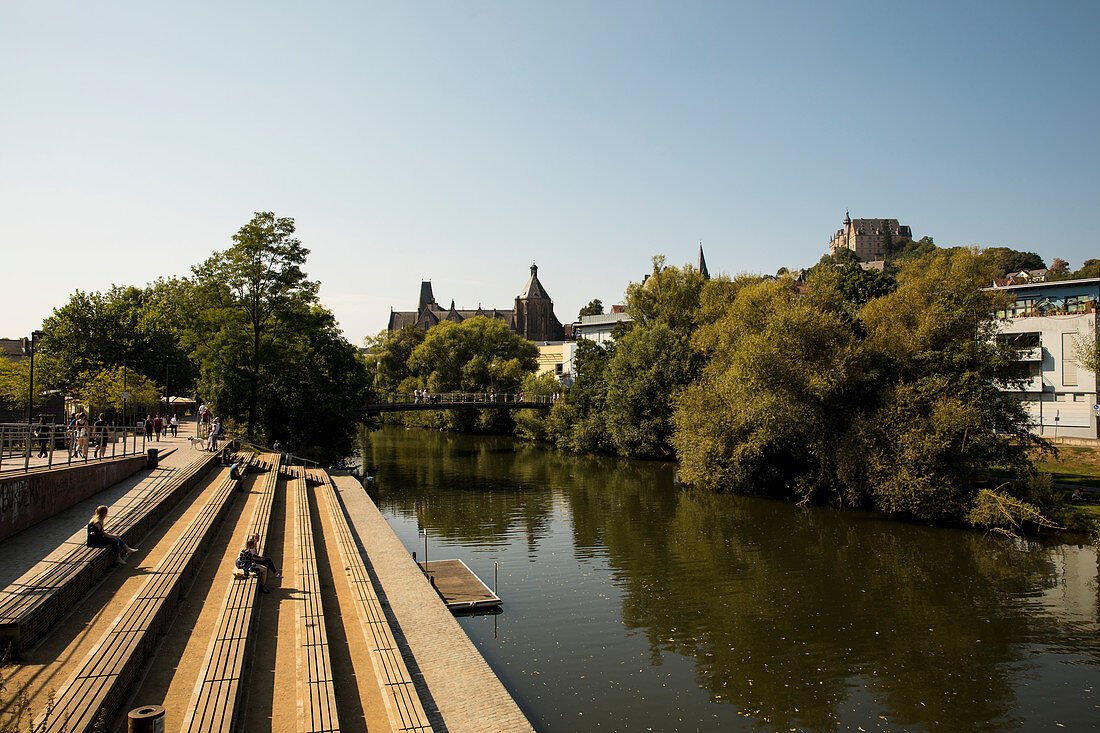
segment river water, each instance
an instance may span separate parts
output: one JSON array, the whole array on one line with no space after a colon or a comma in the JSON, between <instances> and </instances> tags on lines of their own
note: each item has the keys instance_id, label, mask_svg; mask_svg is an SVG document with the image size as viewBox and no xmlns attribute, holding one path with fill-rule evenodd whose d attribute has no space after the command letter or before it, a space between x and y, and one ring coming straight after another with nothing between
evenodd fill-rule
<instances>
[{"instance_id":1,"label":"river water","mask_svg":"<svg viewBox=\"0 0 1100 733\"><path fill-rule=\"evenodd\" d=\"M888 521L872 514L801 508L766 499L707 494L677 486L671 464L571 455L521 441L389 428L372 433L364 457L374 480L369 491L404 544L422 560L426 530L429 559L461 558L492 587L496 563L504 613L459 621L533 723L540 731L807 730L1094 730L1100 728L1100 628L1097 554L1091 546L1014 541L978 533Z\"/></svg>"}]
</instances>

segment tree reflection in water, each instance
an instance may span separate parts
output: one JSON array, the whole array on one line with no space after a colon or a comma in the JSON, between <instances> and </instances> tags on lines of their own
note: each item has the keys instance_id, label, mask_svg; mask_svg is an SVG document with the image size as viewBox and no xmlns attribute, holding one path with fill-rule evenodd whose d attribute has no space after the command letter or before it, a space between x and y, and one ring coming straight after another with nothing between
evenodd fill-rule
<instances>
[{"instance_id":1,"label":"tree reflection in water","mask_svg":"<svg viewBox=\"0 0 1100 733\"><path fill-rule=\"evenodd\" d=\"M706 493L675 487L673 465L570 455L511 440L388 429L374 434L364 452L374 470L379 501L389 513L413 517L433 535L469 547L503 547L521 538L533 559L562 511L570 525L573 552L578 561L601 555L621 594L620 625L647 638L652 666L671 654L691 659L707 704L728 703L766 728L828 730L884 715L889 725L937 730L1006 729L1033 722L1040 711L1018 700L1022 675L1041 685L1045 667L1080 662L1069 674L1092 678L1099 661L1095 552L1051 544L1010 541L977 533L885 521L875 515L796 507L769 500ZM1066 581L1056 561L1069 551L1092 573L1072 590L1073 600L1052 600L1054 584ZM1091 696L1076 692L1057 712L1061 723L1094 721Z\"/></svg>"}]
</instances>

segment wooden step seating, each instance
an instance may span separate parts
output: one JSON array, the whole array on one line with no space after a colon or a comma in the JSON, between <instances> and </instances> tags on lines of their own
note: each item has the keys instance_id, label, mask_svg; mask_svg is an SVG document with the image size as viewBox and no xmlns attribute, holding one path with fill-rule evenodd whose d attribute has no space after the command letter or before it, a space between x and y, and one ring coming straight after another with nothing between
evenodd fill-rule
<instances>
[{"instance_id":1,"label":"wooden step seating","mask_svg":"<svg viewBox=\"0 0 1100 733\"><path fill-rule=\"evenodd\" d=\"M213 636L182 726L182 731L229 731L234 729L238 717L242 695L241 679L245 666L251 629L259 596L258 580L254 577L239 579L230 577L227 581L229 589L214 629ZM279 477L279 457L273 454L262 454L257 461L267 472L246 535L259 534L257 553L262 556L268 535L273 504Z\"/></svg>"},{"instance_id":2,"label":"wooden step seating","mask_svg":"<svg viewBox=\"0 0 1100 733\"><path fill-rule=\"evenodd\" d=\"M321 593L306 477L304 469L296 467L290 470L293 476L291 483L295 504L297 579L297 587L301 595L301 602L296 605L296 637L298 708L298 733L322 733L340 730Z\"/></svg>"},{"instance_id":3,"label":"wooden step seating","mask_svg":"<svg viewBox=\"0 0 1100 733\"><path fill-rule=\"evenodd\" d=\"M44 634L108 572L116 559L112 548L88 548L86 525L82 524L72 536L26 573L0 592L0 649L10 643L12 656L16 657ZM204 477L217 458L212 454L201 454L181 468L160 466L111 506L105 528L107 532L121 536L129 544L134 545Z\"/></svg>"},{"instance_id":4,"label":"wooden step seating","mask_svg":"<svg viewBox=\"0 0 1100 733\"><path fill-rule=\"evenodd\" d=\"M366 640L391 726L394 731L432 731L431 725L378 597L373 586L355 537L344 513L343 506L328 475L320 469L313 476L323 479L320 485L328 503L341 559L347 573L358 615Z\"/></svg>"},{"instance_id":5,"label":"wooden step seating","mask_svg":"<svg viewBox=\"0 0 1100 733\"><path fill-rule=\"evenodd\" d=\"M88 654L75 674L58 693L54 709L48 721L38 731L80 733L94 729L100 718L110 721L124 702L130 688L142 672L146 658L152 654L162 632L171 620L186 585L198 569L204 550L213 539L235 496L236 481L229 478L227 470L221 481L130 602L121 612L104 636Z\"/></svg>"}]
</instances>

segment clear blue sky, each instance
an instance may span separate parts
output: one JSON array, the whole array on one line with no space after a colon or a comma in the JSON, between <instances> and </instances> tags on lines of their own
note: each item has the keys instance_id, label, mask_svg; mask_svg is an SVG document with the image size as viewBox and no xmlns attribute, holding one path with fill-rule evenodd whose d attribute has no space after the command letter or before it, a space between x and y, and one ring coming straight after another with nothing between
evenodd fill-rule
<instances>
[{"instance_id":1,"label":"clear blue sky","mask_svg":"<svg viewBox=\"0 0 1100 733\"><path fill-rule=\"evenodd\" d=\"M24 336L76 289L100 290L113 283L141 285L161 275L185 275L261 209L296 218L299 236L312 253L307 269L353 343L384 328L390 308L413 309L421 279L430 279L442 304L509 308L534 260L564 322L592 297L618 303L628 281L639 280L656 253L677 264L693 260L702 240L712 272L767 272L816 263L844 216L896 218L940 244L1005 245L1079 263L1100 254L1095 218L1100 200L1100 97L1098 93L1100 4L1092 2L882 3L629 2L187 3L2 2L0 18L0 238L6 277L0 336Z\"/></svg>"}]
</instances>

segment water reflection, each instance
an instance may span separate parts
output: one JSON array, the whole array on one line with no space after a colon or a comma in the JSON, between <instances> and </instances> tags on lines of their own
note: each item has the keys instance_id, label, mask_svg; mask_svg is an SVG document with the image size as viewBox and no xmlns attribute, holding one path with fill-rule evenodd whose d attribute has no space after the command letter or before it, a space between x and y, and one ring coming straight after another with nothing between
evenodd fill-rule
<instances>
[{"instance_id":1,"label":"water reflection","mask_svg":"<svg viewBox=\"0 0 1100 733\"><path fill-rule=\"evenodd\" d=\"M501 621L518 626L504 643L466 627L540 727L552 730L714 728L835 730L840 728L950 730L1005 729L1037 724L1090 728L1098 718L1091 686L1100 662L1096 553L1089 547L1009 541L974 533L887 522L872 515L800 509L784 503L676 489L672 465L566 455L516 441L387 429L374 434L365 452L375 474L379 503L395 525L411 520L454 550L523 554L532 570L510 564L516 585Z\"/></svg>"}]
</instances>

